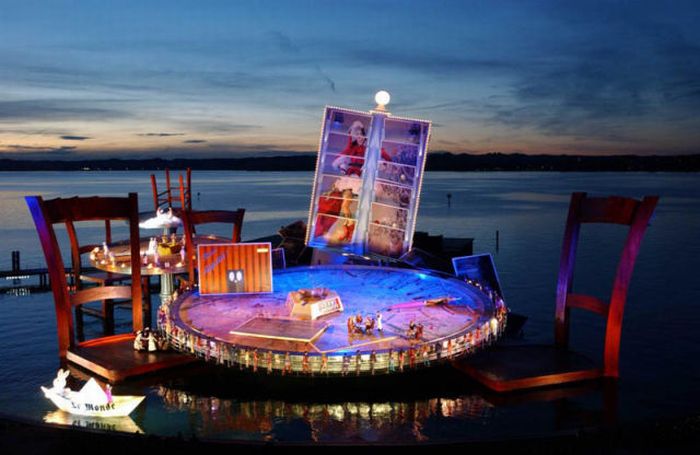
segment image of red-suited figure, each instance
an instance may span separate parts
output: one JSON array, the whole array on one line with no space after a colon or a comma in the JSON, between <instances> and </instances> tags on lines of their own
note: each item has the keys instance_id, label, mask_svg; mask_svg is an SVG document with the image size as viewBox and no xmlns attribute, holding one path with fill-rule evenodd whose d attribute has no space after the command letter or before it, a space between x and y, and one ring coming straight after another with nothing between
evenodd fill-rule
<instances>
[{"instance_id":1,"label":"image of red-suited figure","mask_svg":"<svg viewBox=\"0 0 700 455\"><path fill-rule=\"evenodd\" d=\"M333 168L339 170L346 175L350 176L352 175L361 176L366 150L366 131L362 122L356 119L352 124L348 131L349 136L347 146L340 152L340 156L335 159L332 164ZM386 161L391 161L392 157L382 148L382 159Z\"/></svg>"}]
</instances>

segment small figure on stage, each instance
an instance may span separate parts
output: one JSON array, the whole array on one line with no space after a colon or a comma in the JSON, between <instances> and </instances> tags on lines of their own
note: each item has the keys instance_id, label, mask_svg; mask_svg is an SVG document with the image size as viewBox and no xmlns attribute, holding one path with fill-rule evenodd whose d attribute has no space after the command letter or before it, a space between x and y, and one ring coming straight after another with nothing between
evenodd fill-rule
<instances>
[{"instance_id":1,"label":"small figure on stage","mask_svg":"<svg viewBox=\"0 0 700 455\"><path fill-rule=\"evenodd\" d=\"M370 356L370 371L371 375L374 375L375 364L377 359L377 355L375 350L372 350Z\"/></svg>"},{"instance_id":2,"label":"small figure on stage","mask_svg":"<svg viewBox=\"0 0 700 455\"><path fill-rule=\"evenodd\" d=\"M147 342L148 346L148 351L150 352L154 352L158 350L157 341L157 339L155 333L154 333L149 330Z\"/></svg>"},{"instance_id":3,"label":"small figure on stage","mask_svg":"<svg viewBox=\"0 0 700 455\"><path fill-rule=\"evenodd\" d=\"M423 345L421 349L422 353L423 363L423 365L427 367L430 366L429 350L429 346L427 345Z\"/></svg>"},{"instance_id":4,"label":"small figure on stage","mask_svg":"<svg viewBox=\"0 0 700 455\"><path fill-rule=\"evenodd\" d=\"M110 384L106 384L104 391L107 399L107 403L110 404L113 402L112 389L111 385Z\"/></svg>"},{"instance_id":5,"label":"small figure on stage","mask_svg":"<svg viewBox=\"0 0 700 455\"><path fill-rule=\"evenodd\" d=\"M259 358L258 357L258 351L256 347L253 351L253 371L256 372L257 372L258 362Z\"/></svg>"},{"instance_id":6,"label":"small figure on stage","mask_svg":"<svg viewBox=\"0 0 700 455\"><path fill-rule=\"evenodd\" d=\"M362 362L360 350L356 350L355 357L355 363L356 375L360 376L361 364L361 360Z\"/></svg>"},{"instance_id":7,"label":"small figure on stage","mask_svg":"<svg viewBox=\"0 0 700 455\"><path fill-rule=\"evenodd\" d=\"M267 374L271 374L272 373L273 355L272 351L268 350L266 356L267 370Z\"/></svg>"},{"instance_id":8,"label":"small figure on stage","mask_svg":"<svg viewBox=\"0 0 700 455\"><path fill-rule=\"evenodd\" d=\"M416 335L416 324L414 320L409 321L409 327L407 333L407 337L410 341L410 339L414 339Z\"/></svg>"},{"instance_id":9,"label":"small figure on stage","mask_svg":"<svg viewBox=\"0 0 700 455\"><path fill-rule=\"evenodd\" d=\"M245 349L244 352L244 357L245 367L246 369L249 368L250 362L250 351L247 349Z\"/></svg>"},{"instance_id":10,"label":"small figure on stage","mask_svg":"<svg viewBox=\"0 0 700 455\"><path fill-rule=\"evenodd\" d=\"M424 327L422 323L418 323L416 326L415 337L415 339L419 341L422 340L424 332Z\"/></svg>"},{"instance_id":11,"label":"small figure on stage","mask_svg":"<svg viewBox=\"0 0 700 455\"><path fill-rule=\"evenodd\" d=\"M363 319L362 315L359 312L355 317L355 332L358 333L362 333Z\"/></svg>"},{"instance_id":12,"label":"small figure on stage","mask_svg":"<svg viewBox=\"0 0 700 455\"><path fill-rule=\"evenodd\" d=\"M143 343L142 336L142 331L137 331L134 340L133 345L133 349L137 351L143 350L142 349L142 341Z\"/></svg>"},{"instance_id":13,"label":"small figure on stage","mask_svg":"<svg viewBox=\"0 0 700 455\"><path fill-rule=\"evenodd\" d=\"M379 332L383 333L382 314L378 311L377 310L375 317L377 329Z\"/></svg>"},{"instance_id":14,"label":"small figure on stage","mask_svg":"<svg viewBox=\"0 0 700 455\"><path fill-rule=\"evenodd\" d=\"M351 335L355 333L356 329L356 328L353 315L347 318L347 326L348 334Z\"/></svg>"},{"instance_id":15,"label":"small figure on stage","mask_svg":"<svg viewBox=\"0 0 700 455\"><path fill-rule=\"evenodd\" d=\"M285 353L284 365L283 374L292 372L292 367L290 354L287 350Z\"/></svg>"},{"instance_id":16,"label":"small figure on stage","mask_svg":"<svg viewBox=\"0 0 700 455\"><path fill-rule=\"evenodd\" d=\"M350 359L347 353L343 353L342 368L342 375L345 376L348 374L349 366Z\"/></svg>"},{"instance_id":17,"label":"small figure on stage","mask_svg":"<svg viewBox=\"0 0 700 455\"><path fill-rule=\"evenodd\" d=\"M369 335L372 334L374 327L375 323L374 319L370 316L368 314L365 319L365 334Z\"/></svg>"},{"instance_id":18,"label":"small figure on stage","mask_svg":"<svg viewBox=\"0 0 700 455\"><path fill-rule=\"evenodd\" d=\"M311 373L309 360L308 351L305 351L303 355L302 362L302 372L306 374L310 374Z\"/></svg>"},{"instance_id":19,"label":"small figure on stage","mask_svg":"<svg viewBox=\"0 0 700 455\"><path fill-rule=\"evenodd\" d=\"M230 356L231 366L232 366L238 363L239 363L239 350L236 345L232 345L231 350L231 358Z\"/></svg>"},{"instance_id":20,"label":"small figure on stage","mask_svg":"<svg viewBox=\"0 0 700 455\"><path fill-rule=\"evenodd\" d=\"M328 373L328 358L326 352L322 353L321 360L320 373Z\"/></svg>"},{"instance_id":21,"label":"small figure on stage","mask_svg":"<svg viewBox=\"0 0 700 455\"><path fill-rule=\"evenodd\" d=\"M388 353L388 371L393 373L395 370L395 365L394 354L393 349L390 349Z\"/></svg>"},{"instance_id":22,"label":"small figure on stage","mask_svg":"<svg viewBox=\"0 0 700 455\"><path fill-rule=\"evenodd\" d=\"M403 372L404 368L405 358L405 353L403 349L400 349L398 353L399 361L399 371L402 372Z\"/></svg>"}]
</instances>

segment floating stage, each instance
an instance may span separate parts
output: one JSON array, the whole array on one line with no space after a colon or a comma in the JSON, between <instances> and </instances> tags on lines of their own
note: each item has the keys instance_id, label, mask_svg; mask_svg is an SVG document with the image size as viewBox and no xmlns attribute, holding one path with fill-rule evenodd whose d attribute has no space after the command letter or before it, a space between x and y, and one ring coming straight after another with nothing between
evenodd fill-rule
<instances>
[{"instance_id":1,"label":"floating stage","mask_svg":"<svg viewBox=\"0 0 700 455\"><path fill-rule=\"evenodd\" d=\"M506 310L478 286L449 276L433 272L410 269L353 265L326 265L275 270L273 280L273 292L264 294L202 295L195 291L184 294L160 309L159 324L174 348L223 365L261 373L323 375L357 375L397 373L463 355L494 339L504 328ZM300 289L330 289L342 302L338 309L313 319L292 316L289 294ZM373 327L368 330L366 325L370 318L374 319Z\"/></svg>"}]
</instances>

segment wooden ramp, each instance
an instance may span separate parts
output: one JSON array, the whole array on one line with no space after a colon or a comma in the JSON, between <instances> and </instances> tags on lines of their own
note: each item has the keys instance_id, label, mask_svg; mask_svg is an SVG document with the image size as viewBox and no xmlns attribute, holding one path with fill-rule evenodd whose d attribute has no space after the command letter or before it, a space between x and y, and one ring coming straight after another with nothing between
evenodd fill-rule
<instances>
[{"instance_id":1,"label":"wooden ramp","mask_svg":"<svg viewBox=\"0 0 700 455\"><path fill-rule=\"evenodd\" d=\"M113 383L119 382L129 378L183 365L196 361L196 357L172 351L162 352L140 352L133 349L134 334L123 334L87 341L69 349L67 356L67 360L102 377Z\"/></svg>"}]
</instances>

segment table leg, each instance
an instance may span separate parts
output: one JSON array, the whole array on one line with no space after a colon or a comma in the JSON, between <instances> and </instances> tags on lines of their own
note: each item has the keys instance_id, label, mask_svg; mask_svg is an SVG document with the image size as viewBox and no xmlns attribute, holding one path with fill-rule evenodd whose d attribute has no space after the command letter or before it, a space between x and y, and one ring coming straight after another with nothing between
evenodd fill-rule
<instances>
[{"instance_id":1,"label":"table leg","mask_svg":"<svg viewBox=\"0 0 700 455\"><path fill-rule=\"evenodd\" d=\"M165 273L160 276L161 289L160 294L161 302L168 302L172 299L172 295L174 291L174 283L173 274Z\"/></svg>"}]
</instances>

